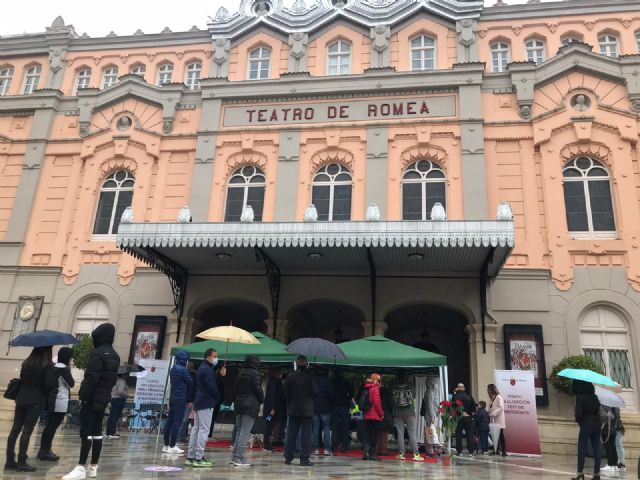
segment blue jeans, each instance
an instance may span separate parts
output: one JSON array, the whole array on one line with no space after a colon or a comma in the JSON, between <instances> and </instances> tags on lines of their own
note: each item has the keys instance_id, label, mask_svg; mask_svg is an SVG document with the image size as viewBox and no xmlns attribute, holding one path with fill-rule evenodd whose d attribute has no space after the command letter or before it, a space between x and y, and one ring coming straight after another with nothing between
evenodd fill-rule
<instances>
[{"instance_id":1,"label":"blue jeans","mask_svg":"<svg viewBox=\"0 0 640 480\"><path fill-rule=\"evenodd\" d=\"M616 433L615 444L617 452L618 458L618 463L621 464L625 464L625 453L623 445L623 436L622 431L618 430Z\"/></svg>"},{"instance_id":2,"label":"blue jeans","mask_svg":"<svg viewBox=\"0 0 640 480\"><path fill-rule=\"evenodd\" d=\"M600 451L600 438L601 432L599 428L590 428L581 426L579 431L578 442L578 473L583 473L587 450L587 446L590 440L592 446L594 457L594 474L598 474L600 471L601 460Z\"/></svg>"},{"instance_id":3,"label":"blue jeans","mask_svg":"<svg viewBox=\"0 0 640 480\"><path fill-rule=\"evenodd\" d=\"M121 416L125 405L126 399L124 398L111 398L111 405L110 414L108 418L107 424L106 435L115 435L116 433L117 421Z\"/></svg>"},{"instance_id":4,"label":"blue jeans","mask_svg":"<svg viewBox=\"0 0 640 480\"><path fill-rule=\"evenodd\" d=\"M175 447L179 432L187 407L187 401L170 402L168 416L164 428L164 446Z\"/></svg>"},{"instance_id":5,"label":"blue jeans","mask_svg":"<svg viewBox=\"0 0 640 480\"><path fill-rule=\"evenodd\" d=\"M330 450L331 446L330 431L330 426L331 414L316 414L313 418L313 449L319 449L319 438L321 428L323 433L323 444L325 451Z\"/></svg>"},{"instance_id":6,"label":"blue jeans","mask_svg":"<svg viewBox=\"0 0 640 480\"><path fill-rule=\"evenodd\" d=\"M349 428L350 424L350 414L349 407L343 406L336 406L333 410L331 418L332 441L331 446L332 451L336 451L341 443L343 451L349 450L351 437Z\"/></svg>"}]
</instances>

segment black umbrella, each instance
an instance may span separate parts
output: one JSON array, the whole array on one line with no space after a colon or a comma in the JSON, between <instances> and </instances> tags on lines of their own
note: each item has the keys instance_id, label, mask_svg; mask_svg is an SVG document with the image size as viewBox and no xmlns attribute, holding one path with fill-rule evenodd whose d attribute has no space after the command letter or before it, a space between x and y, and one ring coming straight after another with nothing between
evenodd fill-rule
<instances>
[{"instance_id":1,"label":"black umbrella","mask_svg":"<svg viewBox=\"0 0 640 480\"><path fill-rule=\"evenodd\" d=\"M120 365L117 372L119 375L122 374L137 373L141 372L145 370L145 368L139 365L123 364L124 365Z\"/></svg>"},{"instance_id":2,"label":"black umbrella","mask_svg":"<svg viewBox=\"0 0 640 480\"><path fill-rule=\"evenodd\" d=\"M19 335L10 342L10 346L15 347L44 347L58 345L70 345L78 343L78 339L70 334L49 330L41 330Z\"/></svg>"},{"instance_id":3,"label":"black umbrella","mask_svg":"<svg viewBox=\"0 0 640 480\"><path fill-rule=\"evenodd\" d=\"M319 338L301 338L288 345L286 349L287 351L314 358L318 357L336 360L338 359L343 360L347 359L344 353L335 343Z\"/></svg>"}]
</instances>

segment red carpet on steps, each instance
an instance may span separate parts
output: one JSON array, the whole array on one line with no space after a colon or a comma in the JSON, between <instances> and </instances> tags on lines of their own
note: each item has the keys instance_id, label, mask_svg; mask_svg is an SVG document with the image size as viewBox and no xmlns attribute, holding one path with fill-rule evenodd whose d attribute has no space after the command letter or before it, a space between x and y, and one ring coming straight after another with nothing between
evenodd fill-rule
<instances>
[{"instance_id":1,"label":"red carpet on steps","mask_svg":"<svg viewBox=\"0 0 640 480\"><path fill-rule=\"evenodd\" d=\"M208 441L206 445L207 448L221 449L225 449L229 450L231 442L227 440L221 440L219 441ZM340 457L362 458L363 454L363 450L353 450L347 454L339 452L334 456ZM380 455L380 458L385 461L400 461L395 458L395 452L394 454L387 456ZM437 459L426 458L422 463L437 463ZM411 454L406 454L406 461L413 462ZM275 447L274 452L281 453L284 449ZM251 450L258 451L262 451L262 447L255 447Z\"/></svg>"}]
</instances>

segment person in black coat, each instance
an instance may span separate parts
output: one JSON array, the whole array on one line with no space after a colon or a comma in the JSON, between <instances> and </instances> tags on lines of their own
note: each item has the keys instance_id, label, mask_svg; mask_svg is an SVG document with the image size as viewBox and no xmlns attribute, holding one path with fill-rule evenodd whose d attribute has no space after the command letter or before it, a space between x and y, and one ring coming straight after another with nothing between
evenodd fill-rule
<instances>
[{"instance_id":1,"label":"person in black coat","mask_svg":"<svg viewBox=\"0 0 640 480\"><path fill-rule=\"evenodd\" d=\"M285 445L285 464L291 464L293 460L299 433L301 437L300 466L313 466L310 461L312 436L312 420L314 412L313 400L315 391L315 385L308 369L308 362L306 356L299 356L296 361L297 370L287 377L283 384L283 391L287 406L287 412L288 418Z\"/></svg>"},{"instance_id":2,"label":"person in black coat","mask_svg":"<svg viewBox=\"0 0 640 480\"><path fill-rule=\"evenodd\" d=\"M488 444L490 419L489 414L486 409L486 402L480 401L478 403L478 407L475 418L475 427L479 434L480 446L480 450L482 454L486 453L488 449Z\"/></svg>"},{"instance_id":3,"label":"person in black coat","mask_svg":"<svg viewBox=\"0 0 640 480\"><path fill-rule=\"evenodd\" d=\"M113 324L105 323L94 329L91 335L95 348L89 360L79 392L79 398L81 403L80 418L80 428L81 446L78 466L71 472L62 478L65 480L74 480L85 476L93 477L97 476L97 469L102 447L102 427L105 409L111 400L111 391L117 380L120 358L112 346L115 336L115 328ZM91 463L87 471L85 467L91 450Z\"/></svg>"},{"instance_id":4,"label":"person in black coat","mask_svg":"<svg viewBox=\"0 0 640 480\"><path fill-rule=\"evenodd\" d=\"M350 412L353 395L352 389L349 383L341 372L335 371L333 382L333 394L332 405L331 428L332 434L331 438L332 442L331 449L334 454L337 451L340 444L342 444L342 452L348 452L350 447L350 432L349 428L350 422Z\"/></svg>"},{"instance_id":5,"label":"person in black coat","mask_svg":"<svg viewBox=\"0 0 640 480\"><path fill-rule=\"evenodd\" d=\"M248 465L245 458L245 452L254 422L260 411L260 406L264 401L264 396L261 384L261 379L259 369L260 365L260 361L258 357L254 355L247 355L243 365L239 372L235 383L236 387L234 406L234 410L236 418L237 435L233 445L233 451L232 464L236 466L244 466Z\"/></svg>"},{"instance_id":6,"label":"person in black coat","mask_svg":"<svg viewBox=\"0 0 640 480\"><path fill-rule=\"evenodd\" d=\"M315 455L319 455L319 446L320 436L322 435L324 450L324 455L331 455L330 425L331 417L333 394L334 396L333 386L324 369L318 369L314 378L315 390L313 400L314 408L314 412L312 428L312 446Z\"/></svg>"},{"instance_id":7,"label":"person in black coat","mask_svg":"<svg viewBox=\"0 0 640 480\"><path fill-rule=\"evenodd\" d=\"M52 361L52 351L51 347L35 347L23 363L20 374L20 388L17 396L13 424L7 440L6 461L4 471L34 472L36 469L27 463L27 452L31 435L46 400L45 383L45 374ZM21 432L19 448L18 461L15 460L15 445Z\"/></svg>"},{"instance_id":8,"label":"person in black coat","mask_svg":"<svg viewBox=\"0 0 640 480\"><path fill-rule=\"evenodd\" d=\"M578 380L573 380L571 386L572 393L576 395L575 412L575 421L579 424L577 476L573 480L584 480L584 467L586 456L588 443L591 442L594 456L594 474L593 479L600 480L600 466L601 462L600 449L600 436L601 432L600 409L600 402L595 394L595 390L593 384Z\"/></svg>"},{"instance_id":9,"label":"person in black coat","mask_svg":"<svg viewBox=\"0 0 640 480\"><path fill-rule=\"evenodd\" d=\"M272 446L271 437L275 426L281 424L285 416L285 405L282 390L282 370L278 367L272 367L269 371L269 379L266 388L265 398L263 410L263 414L266 424L264 436L264 450L271 452Z\"/></svg>"},{"instance_id":10,"label":"person in black coat","mask_svg":"<svg viewBox=\"0 0 640 480\"><path fill-rule=\"evenodd\" d=\"M59 456L55 455L51 450L53 439L58 428L64 419L67 412L70 398L70 389L74 387L75 381L71 374L70 363L74 353L72 348L67 347L63 347L58 350L57 363L49 366L45 374L45 384L47 392L47 405L48 415L47 422L42 434L40 447L37 457L39 460L50 461L59 461Z\"/></svg>"},{"instance_id":11,"label":"person in black coat","mask_svg":"<svg viewBox=\"0 0 640 480\"><path fill-rule=\"evenodd\" d=\"M476 403L471 395L467 393L464 383L459 383L456 388L456 393L453 395L452 400L454 402L458 400L461 401L464 409L463 413L463 417L457 426L456 433L456 450L459 456L462 452L462 443L463 429L467 437L467 447L470 454L475 454L475 435L473 417L476 411Z\"/></svg>"}]
</instances>

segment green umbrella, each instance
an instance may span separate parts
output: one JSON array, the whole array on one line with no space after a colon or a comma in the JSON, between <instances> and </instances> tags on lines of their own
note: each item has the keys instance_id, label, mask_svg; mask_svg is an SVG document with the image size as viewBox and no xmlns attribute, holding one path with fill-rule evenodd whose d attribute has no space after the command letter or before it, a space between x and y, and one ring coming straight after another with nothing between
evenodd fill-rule
<instances>
[{"instance_id":1,"label":"green umbrella","mask_svg":"<svg viewBox=\"0 0 640 480\"><path fill-rule=\"evenodd\" d=\"M221 354L228 348L227 362L240 362L244 361L246 355L252 354L258 356L262 363L284 363L293 362L297 355L286 351L286 345L259 332L252 332L252 335L260 341L260 344L250 344L230 343L222 341L211 340L193 343L189 345L173 347L171 351L172 356L181 350L188 351L192 360L200 360L204 358L204 354L207 349L212 348L216 350Z\"/></svg>"}]
</instances>

